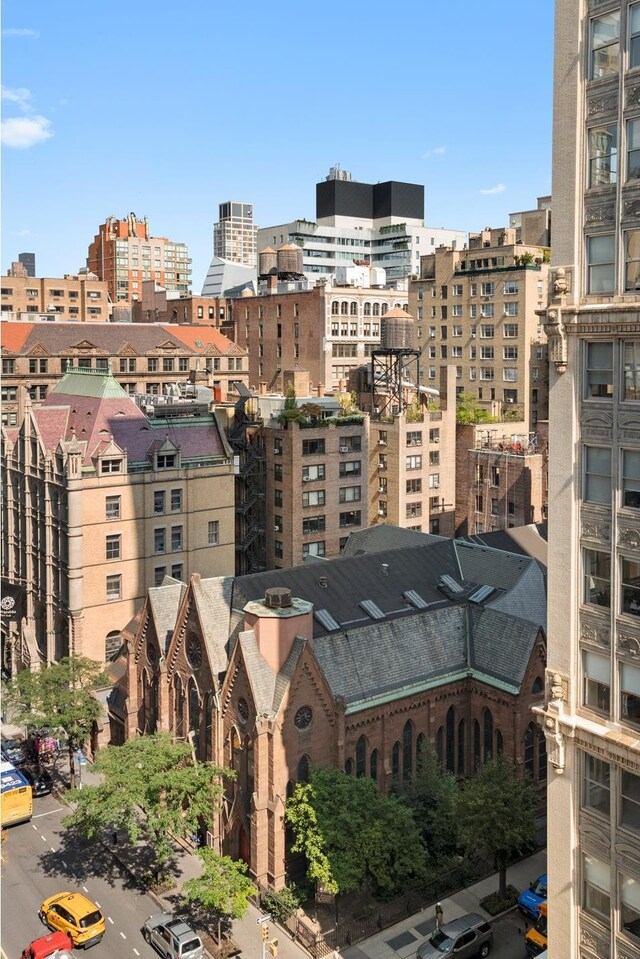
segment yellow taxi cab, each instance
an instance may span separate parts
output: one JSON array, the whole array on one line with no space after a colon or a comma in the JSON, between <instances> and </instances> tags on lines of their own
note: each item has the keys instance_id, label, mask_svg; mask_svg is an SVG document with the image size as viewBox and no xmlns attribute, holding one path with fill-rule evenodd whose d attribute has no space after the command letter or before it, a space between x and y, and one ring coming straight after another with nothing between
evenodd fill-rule
<instances>
[{"instance_id":1,"label":"yellow taxi cab","mask_svg":"<svg viewBox=\"0 0 640 959\"><path fill-rule=\"evenodd\" d=\"M105 919L96 905L80 893L62 892L50 897L44 901L40 909L39 914L41 921L51 929L65 932L70 938L75 946L87 948L100 942L105 932Z\"/></svg>"}]
</instances>

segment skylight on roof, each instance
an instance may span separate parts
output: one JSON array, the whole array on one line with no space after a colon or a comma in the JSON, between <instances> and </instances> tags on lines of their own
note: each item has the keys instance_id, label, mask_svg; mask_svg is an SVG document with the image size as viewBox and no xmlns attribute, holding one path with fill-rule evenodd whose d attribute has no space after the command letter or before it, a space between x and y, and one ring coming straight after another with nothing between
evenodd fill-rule
<instances>
[{"instance_id":1,"label":"skylight on roof","mask_svg":"<svg viewBox=\"0 0 640 959\"><path fill-rule=\"evenodd\" d=\"M202 341L198 339L199 340L195 340L195 345L196 347L203 348L203 343Z\"/></svg>"},{"instance_id":2,"label":"skylight on roof","mask_svg":"<svg viewBox=\"0 0 640 959\"><path fill-rule=\"evenodd\" d=\"M358 605L373 619L379 620L385 618L385 614L380 609L373 601L368 599L366 600L360 601Z\"/></svg>"},{"instance_id":3,"label":"skylight on roof","mask_svg":"<svg viewBox=\"0 0 640 959\"><path fill-rule=\"evenodd\" d=\"M452 577L447 574L443 574L440 579L440 584L446 588L450 591L456 593L463 593L463 587Z\"/></svg>"},{"instance_id":4,"label":"skylight on roof","mask_svg":"<svg viewBox=\"0 0 640 959\"><path fill-rule=\"evenodd\" d=\"M314 611L314 617L320 622L323 627L329 631L339 630L340 626L332 616L326 609L318 609Z\"/></svg>"},{"instance_id":5,"label":"skylight on roof","mask_svg":"<svg viewBox=\"0 0 640 959\"><path fill-rule=\"evenodd\" d=\"M408 590L403 593L403 597L409 601L411 605L418 609L426 609L430 605L414 590Z\"/></svg>"},{"instance_id":6,"label":"skylight on roof","mask_svg":"<svg viewBox=\"0 0 640 959\"><path fill-rule=\"evenodd\" d=\"M469 600L475 603L479 603L486 599L490 594L494 592L494 587L486 585L482 586L469 596Z\"/></svg>"}]
</instances>

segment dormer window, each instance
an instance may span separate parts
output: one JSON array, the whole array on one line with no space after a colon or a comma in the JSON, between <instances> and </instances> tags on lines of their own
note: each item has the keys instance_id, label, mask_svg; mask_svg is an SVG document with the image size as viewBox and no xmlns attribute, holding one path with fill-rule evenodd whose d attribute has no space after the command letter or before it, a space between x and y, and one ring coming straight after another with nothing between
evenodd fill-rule
<instances>
[{"instance_id":1,"label":"dormer window","mask_svg":"<svg viewBox=\"0 0 640 959\"><path fill-rule=\"evenodd\" d=\"M123 458L110 458L108 459L102 459L100 466L100 470L101 474L120 473L123 471Z\"/></svg>"},{"instance_id":2,"label":"dormer window","mask_svg":"<svg viewBox=\"0 0 640 959\"><path fill-rule=\"evenodd\" d=\"M159 453L157 456L157 469L171 469L177 467L177 453Z\"/></svg>"}]
</instances>

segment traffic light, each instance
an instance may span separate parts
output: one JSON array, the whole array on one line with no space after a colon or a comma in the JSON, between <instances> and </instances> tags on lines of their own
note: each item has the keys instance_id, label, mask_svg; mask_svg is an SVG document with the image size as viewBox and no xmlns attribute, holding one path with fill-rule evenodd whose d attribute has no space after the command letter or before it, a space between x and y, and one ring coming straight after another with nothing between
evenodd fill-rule
<instances>
[{"instance_id":1,"label":"traffic light","mask_svg":"<svg viewBox=\"0 0 640 959\"><path fill-rule=\"evenodd\" d=\"M266 943L268 941L269 937L269 927L267 923L263 923L261 930L262 934L262 941Z\"/></svg>"},{"instance_id":2,"label":"traffic light","mask_svg":"<svg viewBox=\"0 0 640 959\"><path fill-rule=\"evenodd\" d=\"M270 955L275 959L278 954L278 940L279 939L275 938L270 941L268 947Z\"/></svg>"}]
</instances>

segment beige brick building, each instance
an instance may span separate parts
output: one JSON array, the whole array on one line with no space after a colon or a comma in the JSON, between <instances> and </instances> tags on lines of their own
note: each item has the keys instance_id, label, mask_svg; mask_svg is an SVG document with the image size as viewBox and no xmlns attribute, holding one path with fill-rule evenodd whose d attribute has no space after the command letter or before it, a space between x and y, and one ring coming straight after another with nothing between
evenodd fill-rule
<instances>
[{"instance_id":1,"label":"beige brick building","mask_svg":"<svg viewBox=\"0 0 640 959\"><path fill-rule=\"evenodd\" d=\"M62 278L40 278L25 276L2 277L1 308L3 321L22 321L49 320L69 322L102 323L110 321L111 301L106 283L89 271L75 275L66 275Z\"/></svg>"},{"instance_id":2,"label":"beige brick building","mask_svg":"<svg viewBox=\"0 0 640 959\"><path fill-rule=\"evenodd\" d=\"M549 265L543 261L548 252L543 248L516 244L516 229L512 227L470 235L468 250L458 250L442 247L421 259L420 279L410 282L409 311L416 319L417 343L422 353L423 381L427 386L438 382L440 365L454 364L456 371L456 393L472 393L482 406L498 417L507 414L517 420L525 420L533 430L538 419L547 419L548 366L545 335L536 312L545 303Z\"/></svg>"},{"instance_id":3,"label":"beige brick building","mask_svg":"<svg viewBox=\"0 0 640 959\"><path fill-rule=\"evenodd\" d=\"M552 769L548 804L549 959L635 959L640 956L640 474L640 231L637 224L640 207L640 4L623 0L560 0L556 3L552 190L554 219L552 290L545 317L550 359L549 580L549 663L544 710L540 712Z\"/></svg>"},{"instance_id":4,"label":"beige brick building","mask_svg":"<svg viewBox=\"0 0 640 959\"><path fill-rule=\"evenodd\" d=\"M178 383L195 383L213 388L218 401L237 400L236 384L246 385L248 380L248 359L245 352L216 329L206 326L179 327L150 324L101 324L79 331L74 323L10 323L2 327L2 422L10 427L19 424L18 387L27 386L33 405L42 402L54 387L70 363L83 369L111 371L124 390L131 395L139 393L161 396Z\"/></svg>"},{"instance_id":5,"label":"beige brick building","mask_svg":"<svg viewBox=\"0 0 640 959\"><path fill-rule=\"evenodd\" d=\"M24 617L12 634L3 634L3 664L9 671L26 665L34 668L73 653L104 661L116 653L122 641L120 633L137 611L148 588L168 575L184 579L197 570L210 577L234 572L234 462L222 430L213 415L163 418L161 409L151 418L142 413L107 371L77 367L67 372L40 407L34 408L23 396L20 426L2 428L2 580L26 592Z\"/></svg>"}]
</instances>

